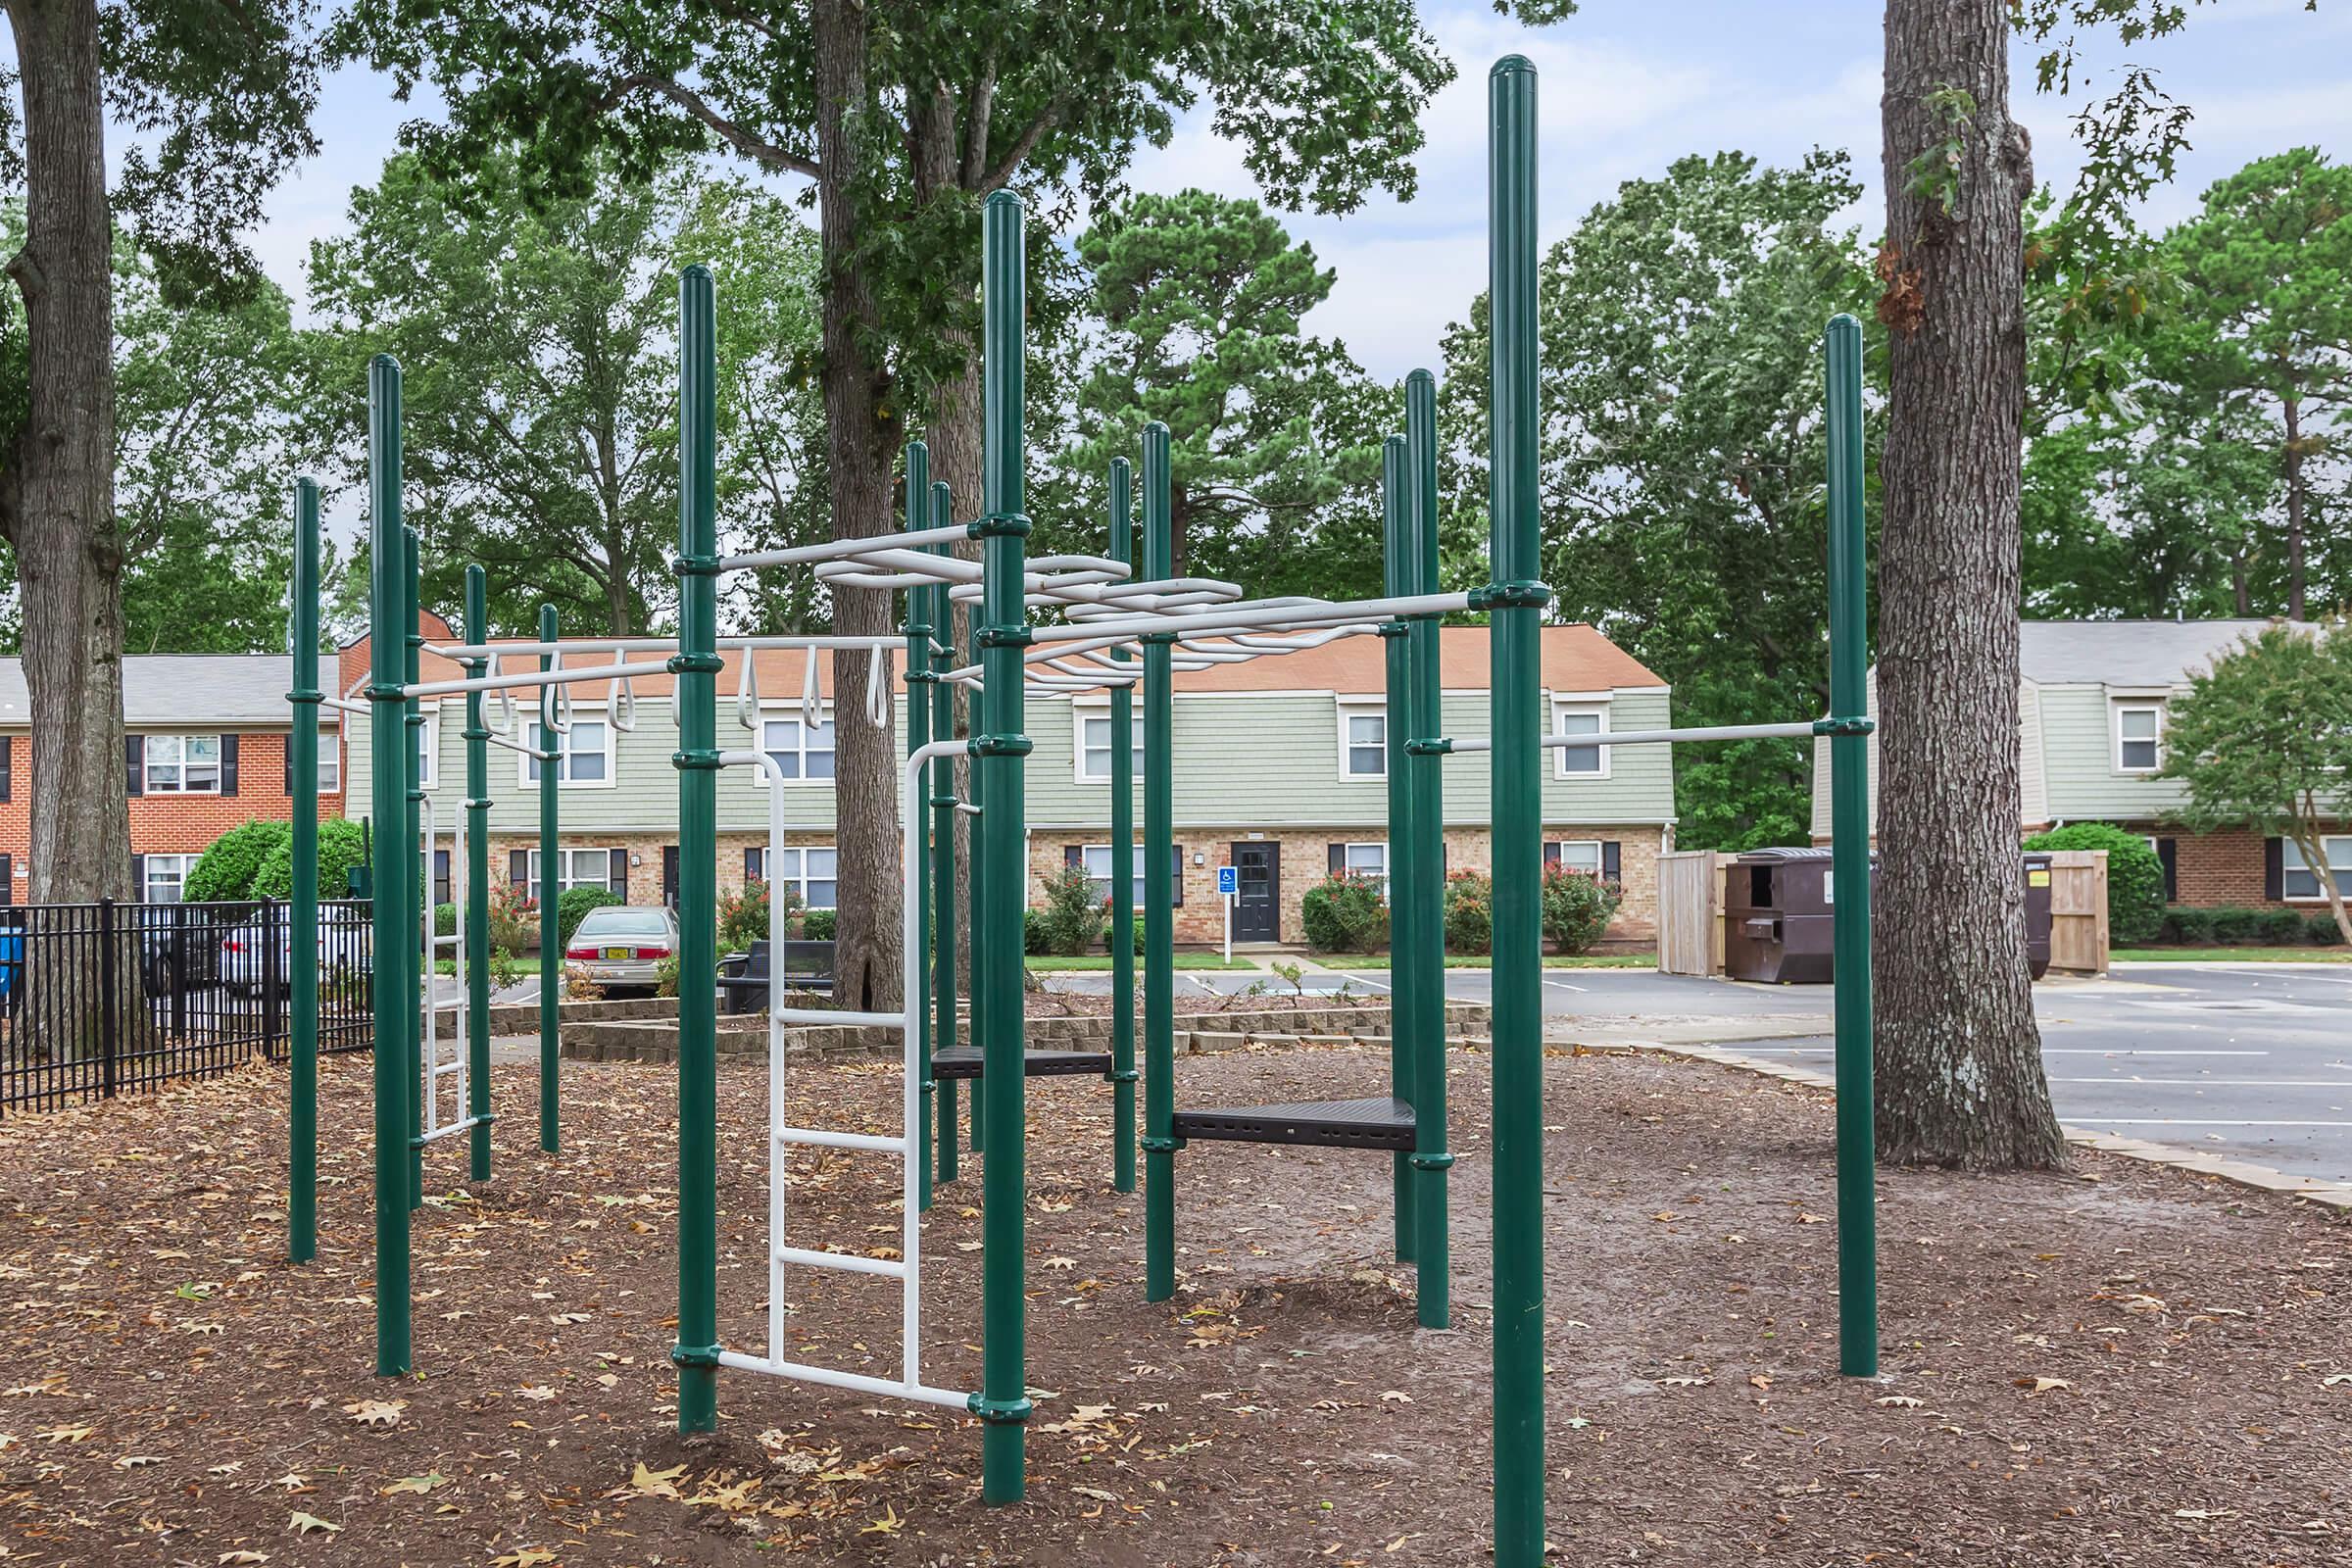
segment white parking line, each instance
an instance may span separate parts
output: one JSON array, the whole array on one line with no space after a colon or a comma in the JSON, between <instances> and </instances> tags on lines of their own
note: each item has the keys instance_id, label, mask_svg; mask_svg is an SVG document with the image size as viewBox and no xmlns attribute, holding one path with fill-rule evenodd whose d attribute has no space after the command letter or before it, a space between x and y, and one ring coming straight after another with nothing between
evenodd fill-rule
<instances>
[{"instance_id":1,"label":"white parking line","mask_svg":"<svg viewBox=\"0 0 2352 1568\"><path fill-rule=\"evenodd\" d=\"M1373 979L1364 973L1350 972L1340 977L1340 985L1334 987L1332 992L1325 994L1337 994L1340 987L1349 984L1360 984L1386 992L1394 990L1389 982Z\"/></svg>"},{"instance_id":2,"label":"white parking line","mask_svg":"<svg viewBox=\"0 0 2352 1568\"><path fill-rule=\"evenodd\" d=\"M2149 1125L2155 1126L2352 1128L2352 1121L2338 1120L2236 1120L2194 1118L2123 1118L2097 1117L2096 1122L2102 1126Z\"/></svg>"},{"instance_id":3,"label":"white parking line","mask_svg":"<svg viewBox=\"0 0 2352 1568\"><path fill-rule=\"evenodd\" d=\"M2095 1084L2114 1086L2151 1085L2156 1086L2239 1087L2262 1088L2310 1087L2340 1089L2352 1088L2352 1083L2344 1080L2289 1080L2180 1078L2153 1078L2133 1076L2086 1077L2053 1077L2048 1080L2053 1083Z\"/></svg>"},{"instance_id":4,"label":"white parking line","mask_svg":"<svg viewBox=\"0 0 2352 1568\"><path fill-rule=\"evenodd\" d=\"M1567 991L1579 993L1585 993L1590 989L1562 981L1546 978L1544 984Z\"/></svg>"}]
</instances>

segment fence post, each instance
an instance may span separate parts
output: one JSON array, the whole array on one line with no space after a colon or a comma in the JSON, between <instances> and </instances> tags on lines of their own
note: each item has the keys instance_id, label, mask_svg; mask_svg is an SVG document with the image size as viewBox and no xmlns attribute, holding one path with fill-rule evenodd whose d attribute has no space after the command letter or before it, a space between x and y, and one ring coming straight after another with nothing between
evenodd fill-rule
<instances>
[{"instance_id":1,"label":"fence post","mask_svg":"<svg viewBox=\"0 0 2352 1568\"><path fill-rule=\"evenodd\" d=\"M261 971L263 1013L262 1047L266 1058L277 1060L285 1019L279 1004L279 988L281 981L279 948L276 940L274 916L277 904L273 898L264 898L260 911L262 934Z\"/></svg>"},{"instance_id":2,"label":"fence post","mask_svg":"<svg viewBox=\"0 0 2352 1568\"><path fill-rule=\"evenodd\" d=\"M119 1026L117 994L119 981L116 946L116 900L110 896L100 900L100 949L98 965L100 997L100 1042L102 1096L112 1099L117 1093L118 1081Z\"/></svg>"}]
</instances>

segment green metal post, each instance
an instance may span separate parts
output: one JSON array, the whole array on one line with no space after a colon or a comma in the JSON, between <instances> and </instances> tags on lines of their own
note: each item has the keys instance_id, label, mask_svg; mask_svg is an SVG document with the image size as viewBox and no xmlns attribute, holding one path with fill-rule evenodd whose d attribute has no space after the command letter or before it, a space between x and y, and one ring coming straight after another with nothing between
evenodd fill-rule
<instances>
[{"instance_id":1,"label":"green metal post","mask_svg":"<svg viewBox=\"0 0 2352 1568\"><path fill-rule=\"evenodd\" d=\"M974 754L967 770L969 800L976 811L965 896L970 954L970 1034L977 1047L989 1039L987 1019L993 993L981 980L991 959L992 944L985 915L989 857L982 850L986 820L987 771ZM981 689L968 697L969 729L974 736L987 732L987 672L983 668ZM976 1152L984 1148L984 1122L980 1085L974 1084L969 1129L969 1148ZM967 664L981 664L984 615L976 612L969 615ZM1017 925L1009 934L1015 953L1025 961L1024 927Z\"/></svg>"},{"instance_id":2,"label":"green metal post","mask_svg":"<svg viewBox=\"0 0 2352 1568\"><path fill-rule=\"evenodd\" d=\"M932 1169L929 1155L935 1093L931 1061L934 1047L930 1006L931 978L928 955L932 915L928 899L929 832L930 815L924 796L929 764L925 763L906 805L905 829L916 891L914 941L918 957L913 966L917 994L905 1000L917 1040L919 1062L917 1142L907 1155L917 1166L918 1207L927 1211L932 1205ZM906 655L906 741L909 757L931 741L929 688L931 681L931 587L918 587L907 593ZM908 532L923 528L929 503L928 447L919 440L908 443L906 458L906 521Z\"/></svg>"},{"instance_id":3,"label":"green metal post","mask_svg":"<svg viewBox=\"0 0 2352 1568\"><path fill-rule=\"evenodd\" d=\"M1405 622L1392 621L1381 626L1385 676L1384 725L1387 819L1384 850L1390 886L1392 954L1412 947L1410 887L1414 866L1396 849L1411 835L1412 813L1405 747L1412 704ZM1393 435L1383 445L1382 495L1384 514L1384 593L1392 598L1404 594L1407 494L1406 442ZM1411 1102L1416 1089L1415 1054L1420 1044L1409 1029L1411 989L1418 976L1391 962L1391 1096ZM1395 1249L1399 1262L1416 1258L1416 1205L1410 1154L1398 1151L1392 1155Z\"/></svg>"},{"instance_id":4,"label":"green metal post","mask_svg":"<svg viewBox=\"0 0 2352 1568\"><path fill-rule=\"evenodd\" d=\"M1164 1301L1174 1296L1174 1152L1172 899L1172 637L1154 633L1144 638L1145 765L1143 841L1146 931L1144 1042L1145 1080L1146 1295L1149 1301ZM1173 577L1170 436L1166 426L1155 419L1145 426L1142 440L1143 581Z\"/></svg>"},{"instance_id":5,"label":"green metal post","mask_svg":"<svg viewBox=\"0 0 2352 1568\"><path fill-rule=\"evenodd\" d=\"M679 654L669 662L676 681L678 729L680 968L692 981L680 985L678 1072L679 1268L678 1342L670 1353L679 1370L678 1426L682 1433L715 1430L717 1358L715 969L716 954L716 674L722 664L716 653L715 395L715 302L711 273L699 265L687 267L680 279L680 392L681 469Z\"/></svg>"},{"instance_id":6,"label":"green metal post","mask_svg":"<svg viewBox=\"0 0 2352 1568\"><path fill-rule=\"evenodd\" d=\"M295 486L295 541L291 613L290 764L292 781L291 1000L289 1155L289 1257L304 1263L316 1257L317 1214L317 1116L318 1002L318 748L321 694L318 685L320 541L319 490L316 480L302 476Z\"/></svg>"},{"instance_id":7,"label":"green metal post","mask_svg":"<svg viewBox=\"0 0 2352 1568\"><path fill-rule=\"evenodd\" d=\"M1541 692L1539 631L1548 594L1540 580L1540 548L1537 271L1537 73L1524 57L1507 56L1491 72L1490 482L1492 582L1478 604L1492 612L1493 1072L1492 1129L1495 1563L1498 1568L1538 1568L1544 1552L1544 1498L1541 877Z\"/></svg>"},{"instance_id":8,"label":"green metal post","mask_svg":"<svg viewBox=\"0 0 2352 1568\"><path fill-rule=\"evenodd\" d=\"M995 1506L1018 1501L1024 1495L1025 1424L1031 1407L1025 1392L1025 1047L1023 962L1018 935L1023 914L1024 760L1031 745L1025 733L1023 649L1029 640L1025 617L1024 413L1025 215L1019 198L999 190L984 208L983 514L974 525L983 542L982 652L987 730L971 742L978 772L988 777L978 860L988 868L981 928L995 931L989 970L975 973L974 987L987 1001L980 1108L987 1127L984 1172L983 1382L972 1408L984 1420L982 1501Z\"/></svg>"},{"instance_id":9,"label":"green metal post","mask_svg":"<svg viewBox=\"0 0 2352 1568\"><path fill-rule=\"evenodd\" d=\"M484 694L478 691L466 694L466 905L463 914L463 949L466 958L468 1117L474 1122L469 1133L469 1178L477 1183L491 1178L490 977L487 956L489 951L488 750L489 731L484 717ZM480 565L468 565L466 575L466 632L468 643L487 643L486 575ZM486 675L491 667L487 658L466 662L468 676Z\"/></svg>"},{"instance_id":10,"label":"green metal post","mask_svg":"<svg viewBox=\"0 0 2352 1568\"><path fill-rule=\"evenodd\" d=\"M556 1152L560 1146L560 1006L563 985L563 944L560 936L559 811L560 760L538 760L540 875L537 883L540 911L539 1079L539 1135L542 1152ZM543 688L535 750L561 753L564 741L544 723L551 701ZM559 640L559 614L554 605L542 604L539 614L538 640L551 645ZM539 657L542 670L552 666L552 655ZM697 973L681 961L681 973Z\"/></svg>"},{"instance_id":11,"label":"green metal post","mask_svg":"<svg viewBox=\"0 0 2352 1568\"><path fill-rule=\"evenodd\" d=\"M933 904L936 913L936 1052L954 1051L957 1036L957 895L956 867L956 781L954 758L942 758L933 762L931 779L935 844ZM957 1179L958 1099L957 1080L950 1079L938 1084L936 1155L938 1183ZM953 688L944 681L934 681L931 692L933 734L940 739L952 738L955 729ZM930 588L935 608L932 617L940 644L952 651L956 647L952 604L945 584ZM929 526L944 527L953 523L952 495L945 481L933 481ZM934 547L938 554L949 554L948 545ZM944 662L954 664L953 652Z\"/></svg>"},{"instance_id":12,"label":"green metal post","mask_svg":"<svg viewBox=\"0 0 2352 1568\"><path fill-rule=\"evenodd\" d=\"M435 952L423 941L424 915L431 904L430 858L422 856L420 842L424 796L421 752L427 729L419 701L410 698L403 707L410 741L405 760L406 776L404 833L408 860L406 948L414 955L409 971L408 1004L403 1012L407 1090L410 1118L411 1207L421 1207L423 1200L423 1126L421 1007L432 1005ZM412 687L419 680L421 647L419 540L414 528L403 528L404 587L401 624L405 629L404 675Z\"/></svg>"},{"instance_id":13,"label":"green metal post","mask_svg":"<svg viewBox=\"0 0 2352 1568\"><path fill-rule=\"evenodd\" d=\"M392 356L379 354L370 360L368 385L370 561L370 744L372 838L372 953L376 1347L375 1373L402 1376L411 1369L411 1329L407 1063L404 1021L413 993L406 981L404 956L416 941L405 907L414 877L413 848L398 829L407 817L404 750L410 743L401 694L406 649L399 635L405 563L401 514L401 371Z\"/></svg>"},{"instance_id":14,"label":"green metal post","mask_svg":"<svg viewBox=\"0 0 2352 1568\"><path fill-rule=\"evenodd\" d=\"M1840 1365L1844 1375L1871 1378L1878 1370L1870 839L1866 680L1868 625L1862 387L1862 332L1856 318L1840 313L1826 328L1829 467L1832 757L1837 1186L1838 1200Z\"/></svg>"},{"instance_id":15,"label":"green metal post","mask_svg":"<svg viewBox=\"0 0 2352 1568\"><path fill-rule=\"evenodd\" d=\"M1453 1162L1447 1138L1443 905L1442 713L1438 621L1425 617L1410 621L1406 639L1411 678L1406 760L1412 807L1401 862L1409 868L1410 941L1392 978L1413 975L1404 1017L1415 1046L1416 1230L1418 1321L1426 1328L1449 1327L1449 1233L1447 1173ZM1419 595L1439 592L1436 380L1425 370L1415 370L1406 381L1408 497L1405 594Z\"/></svg>"},{"instance_id":16,"label":"green metal post","mask_svg":"<svg viewBox=\"0 0 2352 1568\"><path fill-rule=\"evenodd\" d=\"M1133 873L1133 722L1131 687L1119 685L1110 690L1110 921L1108 942L1112 975L1112 1068L1109 1076L1114 1088L1114 1191L1126 1195L1136 1190L1136 1085ZM1112 458L1109 467L1109 558L1122 564L1133 561L1132 473L1127 459ZM1124 664L1131 657L1122 646L1111 651L1111 659Z\"/></svg>"}]
</instances>

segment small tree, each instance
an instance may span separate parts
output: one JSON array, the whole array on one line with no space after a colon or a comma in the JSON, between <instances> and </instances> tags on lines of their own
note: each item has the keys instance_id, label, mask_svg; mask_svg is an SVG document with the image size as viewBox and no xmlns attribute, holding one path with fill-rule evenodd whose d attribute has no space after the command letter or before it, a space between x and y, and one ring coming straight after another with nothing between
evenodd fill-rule
<instances>
[{"instance_id":1,"label":"small tree","mask_svg":"<svg viewBox=\"0 0 2352 1568\"><path fill-rule=\"evenodd\" d=\"M1544 939L1554 952L1573 954L1584 952L1601 937L1623 902L1619 885L1591 872L1555 865L1546 867L1542 887L1542 922Z\"/></svg>"},{"instance_id":2,"label":"small tree","mask_svg":"<svg viewBox=\"0 0 2352 1568\"><path fill-rule=\"evenodd\" d=\"M1309 946L1321 952L1373 952L1389 943L1391 911L1381 880L1345 870L1336 872L1307 890L1302 899L1302 924Z\"/></svg>"},{"instance_id":3,"label":"small tree","mask_svg":"<svg viewBox=\"0 0 2352 1568\"><path fill-rule=\"evenodd\" d=\"M2352 814L2352 635L2325 636L2289 623L2274 623L2216 660L2210 671L2193 677L2190 692L2171 705L2163 774L2184 784L2187 798L2177 815L2197 830L2240 827L2292 842L2315 876L2340 934L2352 943L2352 920L2326 853L2323 823Z\"/></svg>"},{"instance_id":4,"label":"small tree","mask_svg":"<svg viewBox=\"0 0 2352 1568\"><path fill-rule=\"evenodd\" d=\"M291 826L283 821L251 820L222 834L200 856L183 880L182 900L191 903L242 900L256 896L253 891L259 873L274 852L284 849L290 863Z\"/></svg>"},{"instance_id":5,"label":"small tree","mask_svg":"<svg viewBox=\"0 0 2352 1568\"><path fill-rule=\"evenodd\" d=\"M1043 904L1035 912L1039 937L1047 954L1073 956L1087 953L1102 934L1103 903L1082 865L1073 863L1060 866L1042 880Z\"/></svg>"}]
</instances>

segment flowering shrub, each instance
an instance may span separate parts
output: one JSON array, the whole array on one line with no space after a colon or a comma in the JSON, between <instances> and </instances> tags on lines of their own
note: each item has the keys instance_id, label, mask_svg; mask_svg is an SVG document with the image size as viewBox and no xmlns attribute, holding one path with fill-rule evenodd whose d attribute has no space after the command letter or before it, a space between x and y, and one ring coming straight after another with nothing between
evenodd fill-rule
<instances>
[{"instance_id":1,"label":"flowering shrub","mask_svg":"<svg viewBox=\"0 0 2352 1568\"><path fill-rule=\"evenodd\" d=\"M1463 870L1447 876L1444 898L1444 927L1446 952L1456 955L1485 955L1492 951L1493 923L1493 889L1491 877L1482 872Z\"/></svg>"},{"instance_id":2,"label":"flowering shrub","mask_svg":"<svg viewBox=\"0 0 2352 1568\"><path fill-rule=\"evenodd\" d=\"M1107 901L1098 895L1082 864L1065 863L1042 880L1043 904L1035 910L1038 939L1046 953L1066 956L1086 954L1102 936Z\"/></svg>"},{"instance_id":3,"label":"flowering shrub","mask_svg":"<svg viewBox=\"0 0 2352 1568\"><path fill-rule=\"evenodd\" d=\"M1321 952L1372 952L1387 945L1391 914L1381 880L1340 870L1307 890L1302 900L1302 922L1309 946Z\"/></svg>"},{"instance_id":4,"label":"flowering shrub","mask_svg":"<svg viewBox=\"0 0 2352 1568\"><path fill-rule=\"evenodd\" d=\"M1542 887L1542 927L1546 946L1552 951L1570 954L1583 952L1601 936L1623 900L1619 886L1590 872L1551 865L1546 866Z\"/></svg>"}]
</instances>

